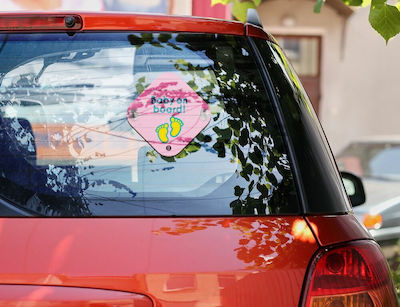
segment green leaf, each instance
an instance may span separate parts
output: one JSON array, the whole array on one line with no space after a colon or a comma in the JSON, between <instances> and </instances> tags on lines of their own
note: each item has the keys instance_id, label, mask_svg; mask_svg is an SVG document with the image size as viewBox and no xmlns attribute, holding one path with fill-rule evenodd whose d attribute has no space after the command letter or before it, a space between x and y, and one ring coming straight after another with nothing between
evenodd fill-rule
<instances>
[{"instance_id":1,"label":"green leaf","mask_svg":"<svg viewBox=\"0 0 400 307\"><path fill-rule=\"evenodd\" d=\"M253 190L255 182L256 181L252 180L248 188L249 193L251 193L252 189Z\"/></svg>"},{"instance_id":2,"label":"green leaf","mask_svg":"<svg viewBox=\"0 0 400 307\"><path fill-rule=\"evenodd\" d=\"M242 122L240 120L228 119L228 123L231 128L235 130L240 130L242 126Z\"/></svg>"},{"instance_id":3,"label":"green leaf","mask_svg":"<svg viewBox=\"0 0 400 307\"><path fill-rule=\"evenodd\" d=\"M237 151L239 160L242 165L245 165L247 160L244 156L243 152L242 151L239 147L237 147Z\"/></svg>"},{"instance_id":4,"label":"green leaf","mask_svg":"<svg viewBox=\"0 0 400 307\"><path fill-rule=\"evenodd\" d=\"M372 27L384 38L387 44L389 39L400 33L400 12L398 8L394 6L384 3L384 0L373 0L371 6L369 17L369 20Z\"/></svg>"},{"instance_id":5,"label":"green leaf","mask_svg":"<svg viewBox=\"0 0 400 307\"><path fill-rule=\"evenodd\" d=\"M220 136L221 140L225 142L229 142L232 136L232 130L229 128L222 129L218 127L214 127L213 130L218 134L216 135Z\"/></svg>"},{"instance_id":6,"label":"green leaf","mask_svg":"<svg viewBox=\"0 0 400 307\"><path fill-rule=\"evenodd\" d=\"M241 132L239 139L239 144L242 146L246 146L249 142L249 132L246 127L242 129Z\"/></svg>"},{"instance_id":7,"label":"green leaf","mask_svg":"<svg viewBox=\"0 0 400 307\"><path fill-rule=\"evenodd\" d=\"M238 20L245 23L247 15L247 10L250 8L256 8L256 6L254 2L249 0L248 1L238 0L234 0L234 2L232 8L232 15Z\"/></svg>"},{"instance_id":8,"label":"green leaf","mask_svg":"<svg viewBox=\"0 0 400 307\"><path fill-rule=\"evenodd\" d=\"M175 156L177 159L180 159L185 157L189 154L184 150L182 150L179 154Z\"/></svg>"},{"instance_id":9,"label":"green leaf","mask_svg":"<svg viewBox=\"0 0 400 307\"><path fill-rule=\"evenodd\" d=\"M325 0L317 0L314 6L314 12L316 13L320 13L321 9L325 2Z\"/></svg>"},{"instance_id":10,"label":"green leaf","mask_svg":"<svg viewBox=\"0 0 400 307\"><path fill-rule=\"evenodd\" d=\"M363 5L363 0L342 0L346 5L351 6L359 6Z\"/></svg>"},{"instance_id":11,"label":"green leaf","mask_svg":"<svg viewBox=\"0 0 400 307\"><path fill-rule=\"evenodd\" d=\"M250 152L249 155L250 159L256 164L262 164L263 160L263 156L260 150L256 147L255 147L253 152Z\"/></svg>"},{"instance_id":12,"label":"green leaf","mask_svg":"<svg viewBox=\"0 0 400 307\"><path fill-rule=\"evenodd\" d=\"M190 81L186 83L195 91L198 89L198 86L196 85L194 80L190 80Z\"/></svg>"},{"instance_id":13,"label":"green leaf","mask_svg":"<svg viewBox=\"0 0 400 307\"><path fill-rule=\"evenodd\" d=\"M181 51L183 49L179 47L175 44L171 43L167 43L167 45L173 48L173 49Z\"/></svg>"},{"instance_id":14,"label":"green leaf","mask_svg":"<svg viewBox=\"0 0 400 307\"><path fill-rule=\"evenodd\" d=\"M148 151L146 154L147 159L148 157L149 162L154 163L157 157L155 151L153 150Z\"/></svg>"},{"instance_id":15,"label":"green leaf","mask_svg":"<svg viewBox=\"0 0 400 307\"><path fill-rule=\"evenodd\" d=\"M132 34L130 35L128 35L128 39L131 45L136 46L138 48L139 48L144 44L144 40L142 38Z\"/></svg>"},{"instance_id":16,"label":"green leaf","mask_svg":"<svg viewBox=\"0 0 400 307\"><path fill-rule=\"evenodd\" d=\"M235 186L234 189L235 190L234 195L239 197L244 193L242 192L246 189L239 187L241 186Z\"/></svg>"},{"instance_id":17,"label":"green leaf","mask_svg":"<svg viewBox=\"0 0 400 307\"><path fill-rule=\"evenodd\" d=\"M231 2L233 1L231 0L212 0L211 2L211 6L213 6L217 4L221 4L226 5Z\"/></svg>"},{"instance_id":18,"label":"green leaf","mask_svg":"<svg viewBox=\"0 0 400 307\"><path fill-rule=\"evenodd\" d=\"M197 143L192 143L188 145L185 149L186 152L189 153L197 152L199 149L200 151L201 145Z\"/></svg>"},{"instance_id":19,"label":"green leaf","mask_svg":"<svg viewBox=\"0 0 400 307\"><path fill-rule=\"evenodd\" d=\"M232 155L235 157L237 157L237 145L233 144L231 148Z\"/></svg>"},{"instance_id":20,"label":"green leaf","mask_svg":"<svg viewBox=\"0 0 400 307\"><path fill-rule=\"evenodd\" d=\"M168 33L162 33L158 36L158 40L161 42L165 43L169 41L172 37L172 35Z\"/></svg>"},{"instance_id":21,"label":"green leaf","mask_svg":"<svg viewBox=\"0 0 400 307\"><path fill-rule=\"evenodd\" d=\"M230 208L231 206L232 210L233 215L237 215L241 214L241 210L242 204L241 200L237 199L238 200L235 200L230 203Z\"/></svg>"},{"instance_id":22,"label":"green leaf","mask_svg":"<svg viewBox=\"0 0 400 307\"><path fill-rule=\"evenodd\" d=\"M144 42L148 42L148 43L153 41L153 34L148 32L145 32L141 34L141 36Z\"/></svg>"},{"instance_id":23,"label":"green leaf","mask_svg":"<svg viewBox=\"0 0 400 307\"><path fill-rule=\"evenodd\" d=\"M267 186L263 184L257 183L257 190L261 193L263 197L267 197L269 193L269 190Z\"/></svg>"},{"instance_id":24,"label":"green leaf","mask_svg":"<svg viewBox=\"0 0 400 307\"><path fill-rule=\"evenodd\" d=\"M171 157L161 156L162 159L167 162L176 162L175 158L173 157Z\"/></svg>"},{"instance_id":25,"label":"green leaf","mask_svg":"<svg viewBox=\"0 0 400 307\"><path fill-rule=\"evenodd\" d=\"M247 176L251 176L252 172L253 172L253 168L252 164L248 163L247 163L243 169L242 174L243 172L243 175L247 177Z\"/></svg>"},{"instance_id":26,"label":"green leaf","mask_svg":"<svg viewBox=\"0 0 400 307\"><path fill-rule=\"evenodd\" d=\"M210 135L204 135L203 133L199 133L196 138L201 142L208 143L212 141L212 139Z\"/></svg>"},{"instance_id":27,"label":"green leaf","mask_svg":"<svg viewBox=\"0 0 400 307\"><path fill-rule=\"evenodd\" d=\"M144 85L140 83L137 83L135 87L136 87L136 90L138 94L141 94L145 89Z\"/></svg>"},{"instance_id":28,"label":"green leaf","mask_svg":"<svg viewBox=\"0 0 400 307\"><path fill-rule=\"evenodd\" d=\"M371 0L364 0L361 2L363 2L361 6L364 7L370 6L371 4Z\"/></svg>"},{"instance_id":29,"label":"green leaf","mask_svg":"<svg viewBox=\"0 0 400 307\"><path fill-rule=\"evenodd\" d=\"M225 151L225 147L224 143L220 142L216 142L212 147L213 149L217 151L218 155L218 157L223 158L224 158L226 153Z\"/></svg>"},{"instance_id":30,"label":"green leaf","mask_svg":"<svg viewBox=\"0 0 400 307\"><path fill-rule=\"evenodd\" d=\"M164 48L164 46L159 43L160 42L154 41L149 43L151 44L151 45L155 47Z\"/></svg>"}]
</instances>

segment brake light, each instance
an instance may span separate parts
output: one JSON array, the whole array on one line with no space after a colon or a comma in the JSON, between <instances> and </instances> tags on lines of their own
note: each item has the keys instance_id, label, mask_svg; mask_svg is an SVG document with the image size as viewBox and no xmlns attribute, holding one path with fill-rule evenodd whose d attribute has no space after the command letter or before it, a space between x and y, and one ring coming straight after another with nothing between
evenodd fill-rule
<instances>
[{"instance_id":1,"label":"brake light","mask_svg":"<svg viewBox=\"0 0 400 307\"><path fill-rule=\"evenodd\" d=\"M78 30L82 28L82 18L78 15L71 15L66 14L62 15L21 15L17 16L13 15L6 15L0 16L0 31L25 31L40 30L44 31L63 30Z\"/></svg>"},{"instance_id":2,"label":"brake light","mask_svg":"<svg viewBox=\"0 0 400 307\"><path fill-rule=\"evenodd\" d=\"M363 219L363 223L367 229L379 229L382 225L382 216L379 214L365 214Z\"/></svg>"},{"instance_id":3,"label":"brake light","mask_svg":"<svg viewBox=\"0 0 400 307\"><path fill-rule=\"evenodd\" d=\"M373 241L360 241L356 243L353 243L327 250L326 249L317 254L310 268L310 276L306 289L305 306L310 307L365 307L398 306L394 288L386 261L381 252L377 244Z\"/></svg>"}]
</instances>

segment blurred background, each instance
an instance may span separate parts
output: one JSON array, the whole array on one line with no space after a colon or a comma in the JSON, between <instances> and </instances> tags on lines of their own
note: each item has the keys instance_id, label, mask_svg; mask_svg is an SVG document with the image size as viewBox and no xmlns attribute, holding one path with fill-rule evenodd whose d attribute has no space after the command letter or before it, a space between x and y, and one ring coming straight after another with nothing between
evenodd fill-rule
<instances>
[{"instance_id":1,"label":"blurred background","mask_svg":"<svg viewBox=\"0 0 400 307\"><path fill-rule=\"evenodd\" d=\"M399 81L398 73L400 65L397 59L400 48L400 40L397 36L387 44L371 27L368 22L369 8L352 8L344 4L343 0L327 0L320 14L313 13L314 0L262 0L257 9L265 29L274 35L284 49L301 79L321 121L341 170L347 170L363 178L367 196L367 204L354 208L355 214L381 244L394 269L398 266L398 247L396 243L400 235L400 126L399 121L400 105L397 85ZM0 10L71 10L126 11L197 16L232 19L231 5L217 4L213 6L210 0L17 0L0 0Z\"/></svg>"}]
</instances>

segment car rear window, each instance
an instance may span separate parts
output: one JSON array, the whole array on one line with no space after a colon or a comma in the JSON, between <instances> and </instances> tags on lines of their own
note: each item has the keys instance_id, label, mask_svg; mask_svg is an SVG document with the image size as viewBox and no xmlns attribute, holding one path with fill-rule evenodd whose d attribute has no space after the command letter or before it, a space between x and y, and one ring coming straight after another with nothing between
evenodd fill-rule
<instances>
[{"instance_id":1,"label":"car rear window","mask_svg":"<svg viewBox=\"0 0 400 307\"><path fill-rule=\"evenodd\" d=\"M294 214L300 212L290 164L277 122L258 70L245 38L227 35L155 33L141 33L90 33L4 34L0 35L0 201L0 214L4 216L25 214L43 216L157 216Z\"/></svg>"}]
</instances>

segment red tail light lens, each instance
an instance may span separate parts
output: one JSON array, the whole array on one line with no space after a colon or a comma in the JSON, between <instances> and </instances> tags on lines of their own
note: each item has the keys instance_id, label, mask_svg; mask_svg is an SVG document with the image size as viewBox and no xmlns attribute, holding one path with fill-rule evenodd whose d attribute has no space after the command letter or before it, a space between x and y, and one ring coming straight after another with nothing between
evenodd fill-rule
<instances>
[{"instance_id":1,"label":"red tail light lens","mask_svg":"<svg viewBox=\"0 0 400 307\"><path fill-rule=\"evenodd\" d=\"M398 306L394 288L386 261L381 252L378 245L372 241L360 241L360 242L348 244L344 246L322 251L315 258L311 268L309 282L306 289L305 307L369 307Z\"/></svg>"},{"instance_id":2,"label":"red tail light lens","mask_svg":"<svg viewBox=\"0 0 400 307\"><path fill-rule=\"evenodd\" d=\"M78 30L82 28L82 18L78 15L71 15L67 14L65 15L18 15L20 16L6 15L0 16L0 31L23 31L42 30L46 31L61 30Z\"/></svg>"}]
</instances>

